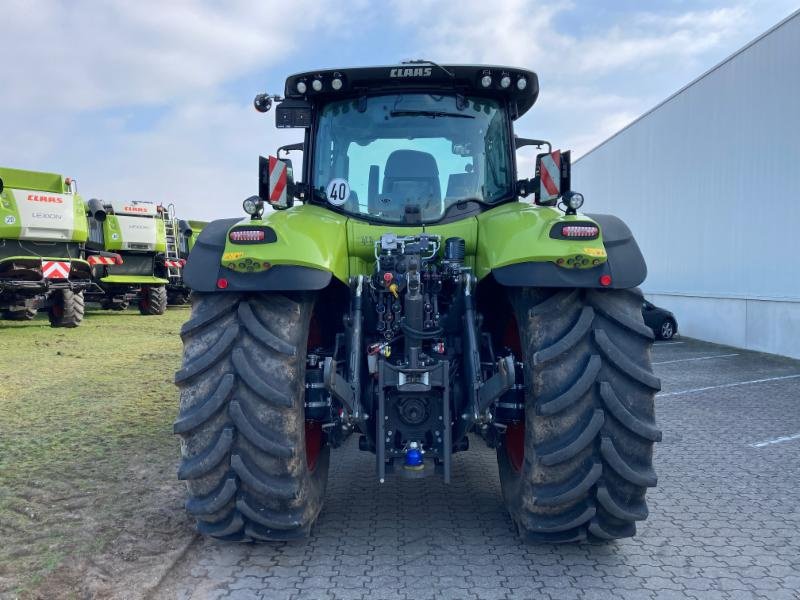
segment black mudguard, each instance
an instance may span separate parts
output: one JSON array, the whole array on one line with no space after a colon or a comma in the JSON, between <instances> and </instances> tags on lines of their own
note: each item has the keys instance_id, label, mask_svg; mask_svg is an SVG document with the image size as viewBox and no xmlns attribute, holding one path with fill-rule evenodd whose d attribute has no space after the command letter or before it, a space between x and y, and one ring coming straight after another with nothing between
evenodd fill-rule
<instances>
[{"instance_id":1,"label":"black mudguard","mask_svg":"<svg viewBox=\"0 0 800 600\"><path fill-rule=\"evenodd\" d=\"M505 286L530 287L565 287L623 289L636 287L644 281L647 275L647 267L640 250L630 230L622 220L612 215L600 214L586 214L600 225L607 254L607 262L594 268L586 269L575 269L563 268L549 262L525 262L494 269L492 273L497 282ZM612 285L602 286L599 279L604 275L610 275Z\"/></svg>"},{"instance_id":2,"label":"black mudguard","mask_svg":"<svg viewBox=\"0 0 800 600\"><path fill-rule=\"evenodd\" d=\"M242 220L239 218L216 220L203 229L190 253L183 271L184 282L190 289L200 292L284 291L321 290L330 283L332 277L331 273L320 269L294 265L277 265L264 272L252 273L243 273L231 270L221 265L221 261L225 248L227 235L230 228ZM226 280L228 286L222 289L217 285L220 279Z\"/></svg>"}]
</instances>

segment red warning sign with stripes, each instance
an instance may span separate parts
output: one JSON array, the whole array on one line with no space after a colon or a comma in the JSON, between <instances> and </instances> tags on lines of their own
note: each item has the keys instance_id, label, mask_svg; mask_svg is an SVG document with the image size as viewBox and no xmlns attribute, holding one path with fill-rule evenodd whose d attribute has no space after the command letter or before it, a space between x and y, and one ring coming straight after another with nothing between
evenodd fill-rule
<instances>
[{"instance_id":1,"label":"red warning sign with stripes","mask_svg":"<svg viewBox=\"0 0 800 600\"><path fill-rule=\"evenodd\" d=\"M89 255L86 260L91 265L107 265L122 264L121 258L95 255Z\"/></svg>"},{"instance_id":2,"label":"red warning sign with stripes","mask_svg":"<svg viewBox=\"0 0 800 600\"><path fill-rule=\"evenodd\" d=\"M51 279L68 279L70 272L70 262L66 261L52 261L42 260L42 273L44 278Z\"/></svg>"},{"instance_id":3,"label":"red warning sign with stripes","mask_svg":"<svg viewBox=\"0 0 800 600\"><path fill-rule=\"evenodd\" d=\"M544 202L551 200L560 196L561 170L561 151L557 150L547 154L541 155L539 161L540 190L539 201Z\"/></svg>"},{"instance_id":4,"label":"red warning sign with stripes","mask_svg":"<svg viewBox=\"0 0 800 600\"><path fill-rule=\"evenodd\" d=\"M287 177L287 164L270 155L269 160L269 196L268 201L273 204L284 206L286 205Z\"/></svg>"}]
</instances>

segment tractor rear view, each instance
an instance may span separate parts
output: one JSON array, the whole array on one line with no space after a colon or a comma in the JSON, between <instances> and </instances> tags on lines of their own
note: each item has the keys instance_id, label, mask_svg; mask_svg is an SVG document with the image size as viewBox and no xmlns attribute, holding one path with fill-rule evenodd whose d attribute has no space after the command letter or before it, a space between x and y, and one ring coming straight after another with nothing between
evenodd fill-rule
<instances>
[{"instance_id":1,"label":"tractor rear view","mask_svg":"<svg viewBox=\"0 0 800 600\"><path fill-rule=\"evenodd\" d=\"M170 244L166 232L166 209L153 203L140 201L124 202L119 201L105 202L92 198L86 205L89 227L89 237L86 248L96 256L92 260L94 285L87 293L87 299L99 303L103 309L126 310L131 302L137 303L141 315L162 315L166 310L169 260L167 254Z\"/></svg>"},{"instance_id":2,"label":"tractor rear view","mask_svg":"<svg viewBox=\"0 0 800 600\"><path fill-rule=\"evenodd\" d=\"M77 327L84 317L83 291L91 285L90 265L85 260L84 247L87 237L87 226L81 198L76 192L72 181L57 174L0 168L0 310L4 319L23 320L33 319L40 308L47 308L51 325L55 327Z\"/></svg>"},{"instance_id":3,"label":"tractor rear view","mask_svg":"<svg viewBox=\"0 0 800 600\"><path fill-rule=\"evenodd\" d=\"M323 505L331 450L357 434L359 450L375 455L375 479L436 477L452 481L452 456L482 442L495 450L505 504L520 535L531 541L610 540L634 535L636 522L647 518L646 490L656 484L651 451L661 435L655 425L654 396L660 385L650 366L651 331L642 323L640 284L646 276L645 262L629 229L616 216L578 214L584 196L570 189L570 154L552 150L548 142L514 136L514 122L535 104L539 87L535 72L511 67L441 65L422 61L394 66L315 71L289 76L282 97L258 95L254 106L264 113L276 104L276 126L301 129L304 139L260 160L259 194L243 201L246 218L215 221L202 230L183 273L193 291L191 319L183 326L184 364L176 375L181 407L173 429L182 438L179 477L187 482L187 507L202 534L228 540L288 540L308 535ZM524 146L540 147L535 173L518 174L515 151ZM281 153L303 150L302 167L296 169Z\"/></svg>"}]
</instances>

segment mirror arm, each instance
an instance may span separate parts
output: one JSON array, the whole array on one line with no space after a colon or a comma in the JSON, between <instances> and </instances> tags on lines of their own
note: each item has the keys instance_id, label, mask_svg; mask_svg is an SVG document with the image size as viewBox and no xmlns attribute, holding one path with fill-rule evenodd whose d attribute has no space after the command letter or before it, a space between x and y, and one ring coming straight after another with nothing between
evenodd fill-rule
<instances>
[{"instance_id":1,"label":"mirror arm","mask_svg":"<svg viewBox=\"0 0 800 600\"><path fill-rule=\"evenodd\" d=\"M538 147L536 148L541 148L542 145L546 145L548 153L552 152L552 146L548 141L544 140L532 139L528 138L514 137L515 149L519 149L519 148L532 145Z\"/></svg>"},{"instance_id":2,"label":"mirror arm","mask_svg":"<svg viewBox=\"0 0 800 600\"><path fill-rule=\"evenodd\" d=\"M282 151L287 154L292 151L304 151L304 144L305 143L301 142L293 144L289 144L282 146L277 149L277 156L280 157L281 150Z\"/></svg>"}]
</instances>

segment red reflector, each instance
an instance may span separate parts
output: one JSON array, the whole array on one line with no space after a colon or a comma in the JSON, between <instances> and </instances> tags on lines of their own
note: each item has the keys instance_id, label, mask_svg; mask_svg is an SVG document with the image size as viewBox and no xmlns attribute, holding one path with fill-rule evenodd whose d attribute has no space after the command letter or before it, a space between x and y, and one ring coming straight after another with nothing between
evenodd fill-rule
<instances>
[{"instance_id":1,"label":"red reflector","mask_svg":"<svg viewBox=\"0 0 800 600\"><path fill-rule=\"evenodd\" d=\"M600 275L599 281L602 286L606 287L610 285L611 285L612 281L611 275L605 274L601 276Z\"/></svg>"},{"instance_id":2,"label":"red reflector","mask_svg":"<svg viewBox=\"0 0 800 600\"><path fill-rule=\"evenodd\" d=\"M114 255L114 260L115 264L119 265L123 264L123 260L121 255L117 254Z\"/></svg>"},{"instance_id":3,"label":"red reflector","mask_svg":"<svg viewBox=\"0 0 800 600\"><path fill-rule=\"evenodd\" d=\"M217 288L221 289L225 289L228 287L228 283L227 279L223 278L219 278L217 281Z\"/></svg>"},{"instance_id":4,"label":"red reflector","mask_svg":"<svg viewBox=\"0 0 800 600\"><path fill-rule=\"evenodd\" d=\"M243 241L261 241L265 239L265 230L256 230L240 229L231 231L229 235L229 239L234 242Z\"/></svg>"},{"instance_id":5,"label":"red reflector","mask_svg":"<svg viewBox=\"0 0 800 600\"><path fill-rule=\"evenodd\" d=\"M594 237L598 235L599 231L596 226L589 226L567 225L568 226L563 226L561 232L563 237L577 237L579 238Z\"/></svg>"}]
</instances>

